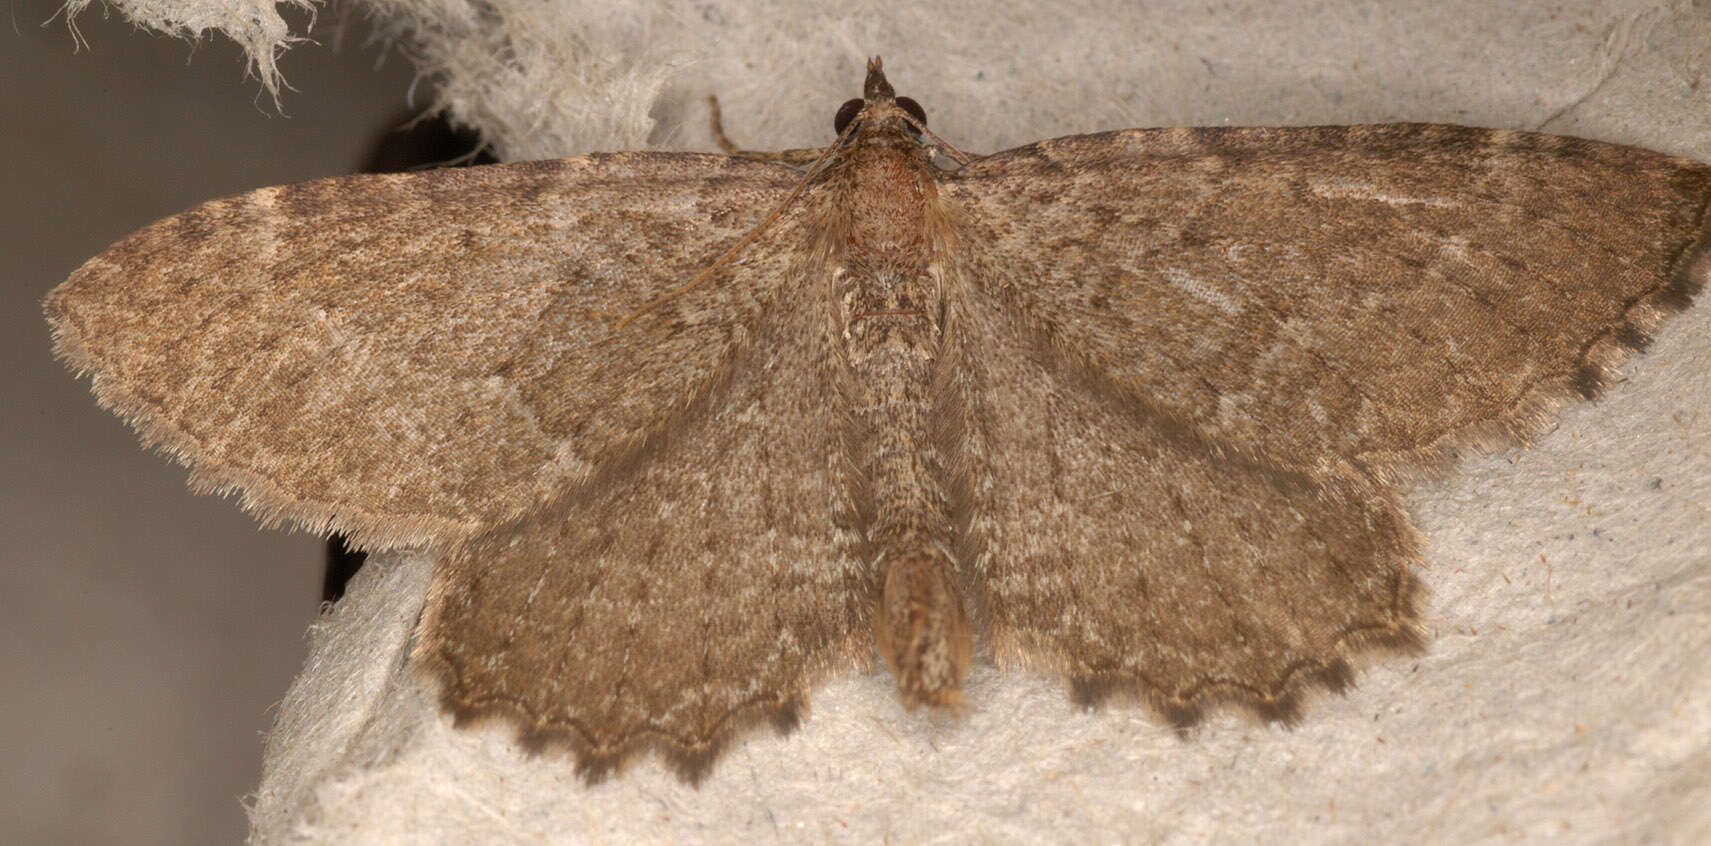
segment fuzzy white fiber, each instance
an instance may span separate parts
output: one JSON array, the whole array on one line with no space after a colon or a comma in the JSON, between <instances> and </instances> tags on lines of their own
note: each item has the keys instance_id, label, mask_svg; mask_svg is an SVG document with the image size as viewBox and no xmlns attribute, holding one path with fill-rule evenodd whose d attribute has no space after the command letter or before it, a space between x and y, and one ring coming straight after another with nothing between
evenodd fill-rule
<instances>
[{"instance_id":1,"label":"fuzzy white fiber","mask_svg":"<svg viewBox=\"0 0 1711 846\"><path fill-rule=\"evenodd\" d=\"M1350 695L1317 697L1293 731L1220 714L1183 739L1135 709L1075 710L1057 681L978 667L966 690L973 709L961 722L905 714L883 669L825 685L802 729L783 739L762 730L739 743L698 790L683 785L651 758L596 788L582 785L566 758L525 756L502 728L454 731L404 661L432 561L407 554L376 556L346 599L316 625L310 661L280 710L252 818L256 842L756 841L761 840L1297 842L1374 840L1411 842L1524 841L1711 842L1711 313L1706 304L1681 316L1598 402L1573 407L1530 448L1474 458L1412 492L1409 506L1430 542L1429 653L1370 665ZM507 160L637 148L710 149L702 97L717 92L736 141L759 150L824 144L836 105L858 94L864 57L882 54L894 85L926 106L935 131L968 152L987 152L1045 137L1128 126L1438 121L1577 134L1711 160L1711 15L1703 5L1655 2L1390 4L1300 0L988 2L843 3L823 8L778 0L611 4L540 0L351 0L406 45L450 113L480 129ZM249 48L262 79L273 80L272 56L291 40L271 3L254 0L108 0L139 20L177 31L219 28Z\"/></svg>"}]
</instances>

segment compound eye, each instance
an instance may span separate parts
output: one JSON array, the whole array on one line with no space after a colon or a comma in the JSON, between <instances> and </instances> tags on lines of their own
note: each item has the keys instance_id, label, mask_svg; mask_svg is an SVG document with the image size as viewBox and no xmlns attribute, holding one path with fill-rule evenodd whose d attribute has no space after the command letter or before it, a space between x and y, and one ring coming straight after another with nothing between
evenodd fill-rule
<instances>
[{"instance_id":1,"label":"compound eye","mask_svg":"<svg viewBox=\"0 0 1711 846\"><path fill-rule=\"evenodd\" d=\"M927 123L927 118L923 108L917 102L910 98L906 97L897 97L896 104L916 120L923 128Z\"/></svg>"},{"instance_id":2,"label":"compound eye","mask_svg":"<svg viewBox=\"0 0 1711 846\"><path fill-rule=\"evenodd\" d=\"M842 135L851 122L859 114L865 103L863 99L851 99L844 103L838 110L834 119L834 132L838 135Z\"/></svg>"}]
</instances>

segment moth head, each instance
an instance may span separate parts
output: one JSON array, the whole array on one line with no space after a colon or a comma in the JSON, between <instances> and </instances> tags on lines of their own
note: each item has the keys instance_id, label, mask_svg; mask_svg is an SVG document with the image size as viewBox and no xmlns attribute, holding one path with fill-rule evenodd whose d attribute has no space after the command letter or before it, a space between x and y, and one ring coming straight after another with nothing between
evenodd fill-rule
<instances>
[{"instance_id":1,"label":"moth head","mask_svg":"<svg viewBox=\"0 0 1711 846\"><path fill-rule=\"evenodd\" d=\"M899 123L913 136L918 138L927 121L924 109L912 98L895 96L894 90L884 76L880 59L876 57L868 61L863 98L848 100L838 110L834 119L834 130L841 137L852 123L859 119L864 123Z\"/></svg>"}]
</instances>

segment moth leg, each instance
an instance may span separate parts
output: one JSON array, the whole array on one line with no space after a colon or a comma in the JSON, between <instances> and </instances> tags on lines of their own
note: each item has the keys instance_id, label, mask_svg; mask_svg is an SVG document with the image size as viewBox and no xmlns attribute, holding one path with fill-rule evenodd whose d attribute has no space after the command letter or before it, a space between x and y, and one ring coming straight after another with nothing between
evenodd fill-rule
<instances>
[{"instance_id":1,"label":"moth leg","mask_svg":"<svg viewBox=\"0 0 1711 846\"><path fill-rule=\"evenodd\" d=\"M825 154L827 148L802 148L771 152L744 150L729 139L723 130L720 109L716 96L709 95L708 100L710 115L710 131L719 147L730 156L749 160L781 163L793 166L805 167L813 164Z\"/></svg>"}]
</instances>

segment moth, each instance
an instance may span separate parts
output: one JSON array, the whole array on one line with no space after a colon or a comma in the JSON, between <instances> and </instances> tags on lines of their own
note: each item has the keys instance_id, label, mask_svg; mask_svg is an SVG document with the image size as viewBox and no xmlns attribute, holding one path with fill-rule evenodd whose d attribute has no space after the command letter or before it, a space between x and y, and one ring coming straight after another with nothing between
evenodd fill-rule
<instances>
[{"instance_id":1,"label":"moth","mask_svg":"<svg viewBox=\"0 0 1711 846\"><path fill-rule=\"evenodd\" d=\"M1136 699L1181 728L1223 703L1292 722L1307 691L1346 688L1363 653L1420 648L1420 539L1399 502L1404 485L1470 449L1534 435L1564 403L1590 395L1706 282L1711 166L1634 148L1525 132L1438 125L1137 129L1053 139L982 157L961 155L931 132L919 104L896 96L876 58L826 149L747 154L623 153L442 171L328 179L216 200L143 228L81 267L46 299L58 355L91 380L97 399L190 468L195 490L234 494L265 522L346 533L367 549L428 545L439 557L412 651L458 720L502 719L529 748L565 747L591 780L652 749L692 781L749 725L795 726L817 681L885 661L906 705L956 709L973 654L1065 678L1076 702Z\"/></svg>"}]
</instances>

